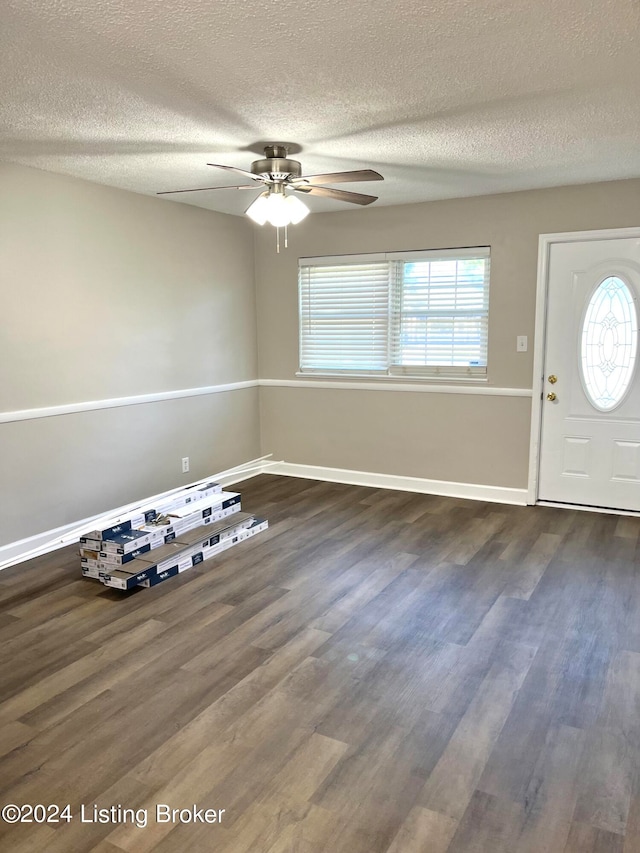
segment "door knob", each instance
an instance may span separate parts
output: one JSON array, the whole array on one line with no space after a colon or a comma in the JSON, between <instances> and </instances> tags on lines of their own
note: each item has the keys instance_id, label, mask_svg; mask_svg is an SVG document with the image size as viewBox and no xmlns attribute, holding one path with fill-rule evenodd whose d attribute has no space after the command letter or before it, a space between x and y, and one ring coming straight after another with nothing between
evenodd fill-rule
<instances>
[{"instance_id":1,"label":"door knob","mask_svg":"<svg viewBox=\"0 0 640 853\"><path fill-rule=\"evenodd\" d=\"M553 392L551 392L547 394L547 400L551 402L555 401L557 399L557 395Z\"/></svg>"},{"instance_id":2,"label":"door knob","mask_svg":"<svg viewBox=\"0 0 640 853\"><path fill-rule=\"evenodd\" d=\"M557 381L557 376L553 374L551 374L550 376L549 374L548 380L550 384L555 384Z\"/></svg>"}]
</instances>

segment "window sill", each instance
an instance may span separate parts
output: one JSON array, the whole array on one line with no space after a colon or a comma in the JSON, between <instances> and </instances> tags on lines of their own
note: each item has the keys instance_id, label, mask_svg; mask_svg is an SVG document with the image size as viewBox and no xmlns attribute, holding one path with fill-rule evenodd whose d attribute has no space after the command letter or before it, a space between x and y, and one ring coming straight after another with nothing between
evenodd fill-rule
<instances>
[{"instance_id":1,"label":"window sill","mask_svg":"<svg viewBox=\"0 0 640 853\"><path fill-rule=\"evenodd\" d=\"M329 380L351 382L358 381L370 383L419 384L448 385L453 384L488 385L488 377L484 375L468 376L459 374L441 375L419 375L355 373L307 372L296 371L295 376L300 379L325 381Z\"/></svg>"}]
</instances>

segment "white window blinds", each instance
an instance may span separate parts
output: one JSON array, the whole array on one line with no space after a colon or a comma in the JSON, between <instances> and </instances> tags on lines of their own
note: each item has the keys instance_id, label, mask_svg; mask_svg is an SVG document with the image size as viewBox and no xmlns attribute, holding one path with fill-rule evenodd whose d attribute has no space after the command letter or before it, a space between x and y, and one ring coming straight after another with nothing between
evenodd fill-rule
<instances>
[{"instance_id":1,"label":"white window blinds","mask_svg":"<svg viewBox=\"0 0 640 853\"><path fill-rule=\"evenodd\" d=\"M299 271L300 345L300 367L302 372L464 376L486 375L489 296L489 248L468 249L309 259L301 259Z\"/></svg>"},{"instance_id":2,"label":"white window blinds","mask_svg":"<svg viewBox=\"0 0 640 853\"><path fill-rule=\"evenodd\" d=\"M424 254L408 260L394 260L390 262L395 268L395 305L392 312L393 318L390 366L391 372L405 374L418 373L477 374L486 373L489 299L489 251L475 252L468 255L466 249L464 253Z\"/></svg>"},{"instance_id":3,"label":"white window blinds","mask_svg":"<svg viewBox=\"0 0 640 853\"><path fill-rule=\"evenodd\" d=\"M387 371L388 362L389 316L389 264L383 260L372 260L368 258L347 263L322 263L300 266L299 289L300 321L300 362L302 370L365 372Z\"/></svg>"}]
</instances>

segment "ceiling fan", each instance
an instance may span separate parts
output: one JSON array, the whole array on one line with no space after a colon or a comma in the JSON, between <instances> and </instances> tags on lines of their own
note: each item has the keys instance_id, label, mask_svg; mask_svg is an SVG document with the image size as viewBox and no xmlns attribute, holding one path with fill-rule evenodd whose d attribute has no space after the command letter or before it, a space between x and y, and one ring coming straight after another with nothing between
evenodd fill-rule
<instances>
[{"instance_id":1,"label":"ceiling fan","mask_svg":"<svg viewBox=\"0 0 640 853\"><path fill-rule=\"evenodd\" d=\"M286 191L333 199L359 205L367 205L377 200L376 196L336 189L325 184L384 180L379 173L369 169L303 176L301 162L287 158L288 148L284 143L274 143L264 146L264 159L253 161L249 171L231 166L211 163L207 165L240 175L251 180L251 184L209 187L159 192L158 195L226 189L235 189L239 190L264 188L262 193L255 199L245 213L260 225L268 221L277 228L299 223L310 211L300 199Z\"/></svg>"}]
</instances>

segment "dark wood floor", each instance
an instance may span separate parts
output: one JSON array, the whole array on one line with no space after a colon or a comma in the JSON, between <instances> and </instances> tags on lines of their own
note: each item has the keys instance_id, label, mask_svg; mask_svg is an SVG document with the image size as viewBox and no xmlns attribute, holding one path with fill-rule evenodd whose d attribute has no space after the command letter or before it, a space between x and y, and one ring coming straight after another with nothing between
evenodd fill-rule
<instances>
[{"instance_id":1,"label":"dark wood floor","mask_svg":"<svg viewBox=\"0 0 640 853\"><path fill-rule=\"evenodd\" d=\"M270 518L270 531L158 587L124 594L81 578L73 548L4 571L0 576L0 804L70 804L75 818L68 824L0 825L0 849L12 853L119 853L200 853L639 853L640 844L640 519L538 507L514 507L266 476L242 483L243 507ZM155 806L226 809L220 825L157 823ZM148 825L79 822L81 803L90 817L94 806L148 809Z\"/></svg>"}]
</instances>

